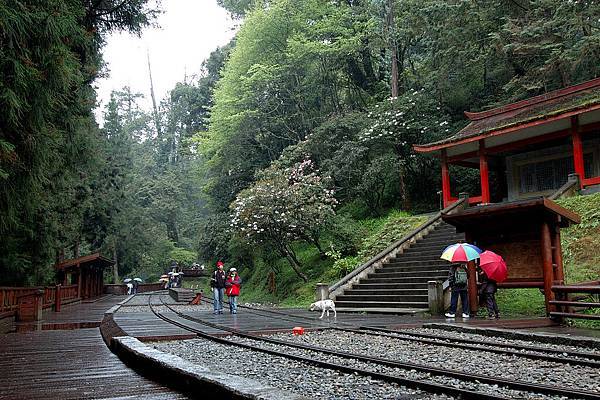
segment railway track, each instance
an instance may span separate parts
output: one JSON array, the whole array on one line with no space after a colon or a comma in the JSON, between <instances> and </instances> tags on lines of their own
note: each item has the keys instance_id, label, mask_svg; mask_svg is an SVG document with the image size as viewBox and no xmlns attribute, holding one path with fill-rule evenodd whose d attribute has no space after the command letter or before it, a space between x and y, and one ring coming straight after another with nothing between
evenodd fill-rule
<instances>
[{"instance_id":1,"label":"railway track","mask_svg":"<svg viewBox=\"0 0 600 400\"><path fill-rule=\"evenodd\" d=\"M323 324L321 328L353 333L360 335L373 335L375 331L378 335L399 340L446 347L457 348L468 350L485 351L493 353L521 357L530 359L547 361L573 365L578 365L596 368L600 368L600 354L596 353L576 351L564 348L560 349L494 341L487 341L483 342L479 339L462 338L459 340L434 334L399 331L369 326L362 326L357 329L354 325L341 322L333 326ZM281 311L260 309L239 305L237 306L259 315L275 316L279 319L297 323L299 319L313 322L320 322L319 318L314 318L298 315L292 315ZM345 328L338 326L342 324L350 327ZM203 299L209 303L211 301Z\"/></svg>"},{"instance_id":2,"label":"railway track","mask_svg":"<svg viewBox=\"0 0 600 400\"><path fill-rule=\"evenodd\" d=\"M149 306L154 314L165 321L197 334L203 338L215 341L222 344L238 346L251 350L291 359L320 367L369 377L387 382L393 382L411 388L417 388L432 393L441 393L467 399L499 399L515 397L505 395L440 383L439 379L451 378L464 383L486 385L519 391L526 397L542 394L546 395L582 399L600 399L600 393L580 390L566 389L556 386L538 384L463 372L445 368L433 367L410 362L401 362L379 357L375 357L306 344L297 343L265 337L196 318L180 312L166 304L162 304L179 318L187 321L227 332L243 341L229 339L208 334L190 325L166 316L154 309L149 298ZM423 378L418 379L377 371L381 367L403 371L422 373ZM324 360L323 355L338 360L352 360L362 365L358 367ZM310 357L283 350L283 348L293 349L315 355Z\"/></svg>"}]
</instances>

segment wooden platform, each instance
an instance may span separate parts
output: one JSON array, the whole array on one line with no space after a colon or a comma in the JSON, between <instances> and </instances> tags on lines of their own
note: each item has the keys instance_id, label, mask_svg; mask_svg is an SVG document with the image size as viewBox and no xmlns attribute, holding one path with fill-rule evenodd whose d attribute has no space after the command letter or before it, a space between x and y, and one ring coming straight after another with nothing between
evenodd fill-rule
<instances>
[{"instance_id":1,"label":"wooden platform","mask_svg":"<svg viewBox=\"0 0 600 400\"><path fill-rule=\"evenodd\" d=\"M62 307L61 312L55 312L50 309L44 310L41 321L37 323L18 323L14 324L14 331L23 332L41 330L75 329L90 328L94 328L99 326L106 310L127 298L127 296L110 295L106 295L92 301L87 301Z\"/></svg>"},{"instance_id":2,"label":"wooden platform","mask_svg":"<svg viewBox=\"0 0 600 400\"><path fill-rule=\"evenodd\" d=\"M78 329L80 330L46 331L0 335L0 352L4 355L0 359L1 380L0 389L0 399L95 399L99 398L108 399L138 398L151 399L186 399L187 397L146 379L124 365L106 346L102 340L98 329Z\"/></svg>"}]
</instances>

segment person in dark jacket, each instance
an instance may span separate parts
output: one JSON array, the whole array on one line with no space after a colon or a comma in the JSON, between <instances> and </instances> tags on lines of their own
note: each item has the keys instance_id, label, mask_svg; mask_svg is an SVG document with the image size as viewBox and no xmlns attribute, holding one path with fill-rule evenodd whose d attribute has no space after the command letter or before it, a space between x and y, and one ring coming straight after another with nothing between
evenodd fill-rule
<instances>
[{"instance_id":1,"label":"person in dark jacket","mask_svg":"<svg viewBox=\"0 0 600 400\"><path fill-rule=\"evenodd\" d=\"M224 265L222 261L217 261L217 269L212 273L210 284L213 290L213 306L214 314L223 314L223 302L225 286L226 279L226 275L223 269Z\"/></svg>"},{"instance_id":2,"label":"person in dark jacket","mask_svg":"<svg viewBox=\"0 0 600 400\"><path fill-rule=\"evenodd\" d=\"M480 281L482 284L479 290L483 297L485 301L488 314L488 319L499 319L499 310L496 302L495 295L497 291L497 282L489 278L488 277L483 270L480 269L479 272Z\"/></svg>"},{"instance_id":3,"label":"person in dark jacket","mask_svg":"<svg viewBox=\"0 0 600 400\"><path fill-rule=\"evenodd\" d=\"M463 263L458 265L451 265L448 276L449 284L451 291L451 303L449 312L444 315L449 318L455 318L458 301L459 296L462 304L462 318L470 318L467 290L467 285L468 277L467 266Z\"/></svg>"},{"instance_id":4,"label":"person in dark jacket","mask_svg":"<svg viewBox=\"0 0 600 400\"><path fill-rule=\"evenodd\" d=\"M228 275L225 285L227 286L225 291L229 299L230 313L233 314L237 314L237 299L240 293L241 278L237 273L236 268L231 268Z\"/></svg>"}]
</instances>

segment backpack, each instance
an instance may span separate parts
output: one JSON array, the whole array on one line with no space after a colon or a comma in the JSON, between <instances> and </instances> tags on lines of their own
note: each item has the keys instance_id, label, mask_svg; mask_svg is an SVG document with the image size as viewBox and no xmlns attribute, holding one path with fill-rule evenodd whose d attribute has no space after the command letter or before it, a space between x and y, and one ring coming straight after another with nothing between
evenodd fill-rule
<instances>
[{"instance_id":1,"label":"backpack","mask_svg":"<svg viewBox=\"0 0 600 400\"><path fill-rule=\"evenodd\" d=\"M467 284L468 275L467 270L462 266L460 266L456 268L455 275L455 285L458 286L466 286Z\"/></svg>"}]
</instances>

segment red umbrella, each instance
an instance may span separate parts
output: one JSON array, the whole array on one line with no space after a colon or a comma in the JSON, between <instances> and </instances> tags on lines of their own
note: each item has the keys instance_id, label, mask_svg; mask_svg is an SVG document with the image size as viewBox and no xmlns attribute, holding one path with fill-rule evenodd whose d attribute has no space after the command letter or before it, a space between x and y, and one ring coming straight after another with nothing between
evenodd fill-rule
<instances>
[{"instance_id":1,"label":"red umbrella","mask_svg":"<svg viewBox=\"0 0 600 400\"><path fill-rule=\"evenodd\" d=\"M508 276L507 267L505 262L501 256L493 252L487 250L480 254L479 264L481 269L485 272L488 278L493 280L497 282L501 282L505 280Z\"/></svg>"}]
</instances>

